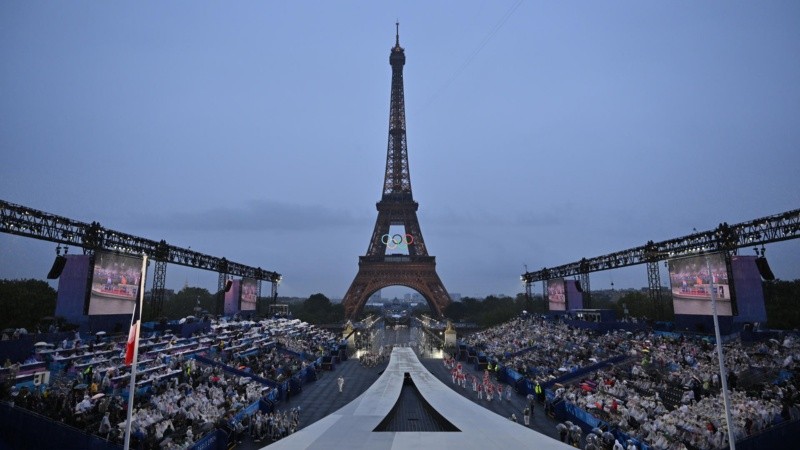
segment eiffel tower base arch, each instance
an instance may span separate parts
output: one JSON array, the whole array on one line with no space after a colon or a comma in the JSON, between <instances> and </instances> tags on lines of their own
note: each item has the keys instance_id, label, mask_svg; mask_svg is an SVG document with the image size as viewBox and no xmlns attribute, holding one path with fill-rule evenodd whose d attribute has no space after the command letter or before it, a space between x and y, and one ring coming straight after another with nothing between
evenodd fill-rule
<instances>
[{"instance_id":1,"label":"eiffel tower base arch","mask_svg":"<svg viewBox=\"0 0 800 450\"><path fill-rule=\"evenodd\" d=\"M370 296L380 289L390 286L404 286L415 290L425 298L434 314L438 317L442 317L444 311L451 301L449 296L435 269L435 256L393 256L377 257L361 256L359 260L359 270L343 300L345 317L354 321L362 311Z\"/></svg>"}]
</instances>

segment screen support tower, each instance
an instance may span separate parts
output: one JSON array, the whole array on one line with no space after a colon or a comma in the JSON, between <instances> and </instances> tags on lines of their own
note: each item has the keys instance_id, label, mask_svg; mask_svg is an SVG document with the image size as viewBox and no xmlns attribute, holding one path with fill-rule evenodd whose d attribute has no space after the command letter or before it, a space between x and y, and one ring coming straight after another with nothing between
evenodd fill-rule
<instances>
[{"instance_id":1,"label":"screen support tower","mask_svg":"<svg viewBox=\"0 0 800 450\"><path fill-rule=\"evenodd\" d=\"M435 257L428 254L416 214L418 203L413 200L409 171L407 148L403 82L404 50L399 44L399 23L395 46L391 49L389 61L392 69L389 128L386 167L382 198L377 204L378 216L366 255L359 257L359 270L343 300L345 315L348 319L355 320L372 294L382 288L394 285L406 286L419 292L427 301L433 313L440 318L451 299L435 269ZM390 250L400 245L408 254L387 254L387 245ZM390 233L390 226L404 225L404 235Z\"/></svg>"}]
</instances>

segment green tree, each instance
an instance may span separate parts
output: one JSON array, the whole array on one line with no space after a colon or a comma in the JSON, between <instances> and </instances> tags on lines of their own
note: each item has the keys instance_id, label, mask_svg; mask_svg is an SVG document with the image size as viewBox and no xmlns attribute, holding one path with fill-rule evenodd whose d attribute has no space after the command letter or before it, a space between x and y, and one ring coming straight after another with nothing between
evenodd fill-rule
<instances>
[{"instance_id":1,"label":"green tree","mask_svg":"<svg viewBox=\"0 0 800 450\"><path fill-rule=\"evenodd\" d=\"M337 323L342 322L342 318L343 318L345 314L344 309L344 305L341 303L333 303L328 317L324 323Z\"/></svg>"},{"instance_id":2,"label":"green tree","mask_svg":"<svg viewBox=\"0 0 800 450\"><path fill-rule=\"evenodd\" d=\"M343 305L339 304L333 304L324 294L318 293L312 295L300 305L295 306L291 308L293 316L309 323L316 324L337 323L341 321L344 316L344 312Z\"/></svg>"},{"instance_id":3,"label":"green tree","mask_svg":"<svg viewBox=\"0 0 800 450\"><path fill-rule=\"evenodd\" d=\"M591 292L591 302L590 307L593 309L616 309L616 303L612 301L610 294L607 292Z\"/></svg>"},{"instance_id":4,"label":"green tree","mask_svg":"<svg viewBox=\"0 0 800 450\"><path fill-rule=\"evenodd\" d=\"M171 298L165 299L162 311L162 316L168 319L177 319L191 315L197 315L196 307L214 313L216 309L216 296L204 288L192 287L185 287ZM145 308L145 314L147 319L147 308Z\"/></svg>"},{"instance_id":5,"label":"green tree","mask_svg":"<svg viewBox=\"0 0 800 450\"><path fill-rule=\"evenodd\" d=\"M463 302L451 302L444 311L444 315L448 318L456 322L464 320L466 316L466 308Z\"/></svg>"},{"instance_id":6,"label":"green tree","mask_svg":"<svg viewBox=\"0 0 800 450\"><path fill-rule=\"evenodd\" d=\"M468 297L463 297L461 302L455 302L448 306L444 313L446 317L458 321L472 322L484 327L492 326L509 320L519 314L524 308L526 302L518 296L516 300L506 296L489 296L482 300ZM535 302L531 303L535 306Z\"/></svg>"},{"instance_id":7,"label":"green tree","mask_svg":"<svg viewBox=\"0 0 800 450\"><path fill-rule=\"evenodd\" d=\"M662 292L662 304L659 308L653 301L648 294L640 291L629 291L618 300L614 307L618 319L624 317L624 311L626 307L630 316L655 320L672 320L674 317L674 311L671 297L668 293Z\"/></svg>"},{"instance_id":8,"label":"green tree","mask_svg":"<svg viewBox=\"0 0 800 450\"><path fill-rule=\"evenodd\" d=\"M797 307L797 303L800 298L800 280L788 281L775 280L764 282L763 285L765 300L765 306L769 327L777 329L793 329L800 328L800 308Z\"/></svg>"},{"instance_id":9,"label":"green tree","mask_svg":"<svg viewBox=\"0 0 800 450\"><path fill-rule=\"evenodd\" d=\"M45 282L40 280L29 279L25 280L0 280L0 321L0 328L25 328L32 332L35 331L37 325L42 318L54 315L57 295L56 291Z\"/></svg>"}]
</instances>

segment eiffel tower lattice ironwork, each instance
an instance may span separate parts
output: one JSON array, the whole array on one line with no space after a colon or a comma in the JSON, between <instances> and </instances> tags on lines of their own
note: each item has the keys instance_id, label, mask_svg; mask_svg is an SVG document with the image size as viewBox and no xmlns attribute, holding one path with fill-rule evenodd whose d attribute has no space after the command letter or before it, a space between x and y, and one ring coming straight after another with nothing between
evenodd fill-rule
<instances>
[{"instance_id":1,"label":"eiffel tower lattice ironwork","mask_svg":"<svg viewBox=\"0 0 800 450\"><path fill-rule=\"evenodd\" d=\"M435 315L441 317L444 310L450 302L450 297L436 271L435 257L428 254L416 214L418 203L413 200L410 180L407 148L403 80L403 67L405 63L404 49L399 45L399 23L395 45L391 50L389 59L392 70L390 116L386 168L382 197L377 204L378 216L366 255L359 257L359 270L343 300L344 311L347 318L354 319L359 315L370 296L381 288L395 285L408 287L415 290L425 298ZM404 225L405 234L390 234L390 226ZM399 247L403 250L402 254L390 253Z\"/></svg>"}]
</instances>

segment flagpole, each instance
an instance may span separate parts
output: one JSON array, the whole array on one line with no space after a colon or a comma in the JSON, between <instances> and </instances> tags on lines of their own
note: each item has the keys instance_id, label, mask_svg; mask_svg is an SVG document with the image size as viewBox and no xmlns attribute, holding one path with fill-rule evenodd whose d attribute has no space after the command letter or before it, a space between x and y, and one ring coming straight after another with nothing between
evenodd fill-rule
<instances>
[{"instance_id":1,"label":"flagpole","mask_svg":"<svg viewBox=\"0 0 800 450\"><path fill-rule=\"evenodd\" d=\"M139 320L136 321L135 328L135 334L133 352L133 359L131 367L131 376L129 384L128 406L127 411L124 441L124 450L129 450L130 446L131 423L136 382L135 381L138 362L138 347L140 332L143 302L145 286L145 280L147 272L147 265L148 259L146 254L143 254L142 266L138 296L138 306ZM136 319L136 309L132 317L132 321Z\"/></svg>"},{"instance_id":2,"label":"flagpole","mask_svg":"<svg viewBox=\"0 0 800 450\"><path fill-rule=\"evenodd\" d=\"M708 253L705 257L709 278L709 290L712 307L713 321L715 329L716 347L718 359L725 414L729 450L736 450L734 428L735 425L732 419L730 407L731 404L729 396L727 381L727 372L725 366L722 344L721 334L719 325L713 274L711 268Z\"/></svg>"}]
</instances>

